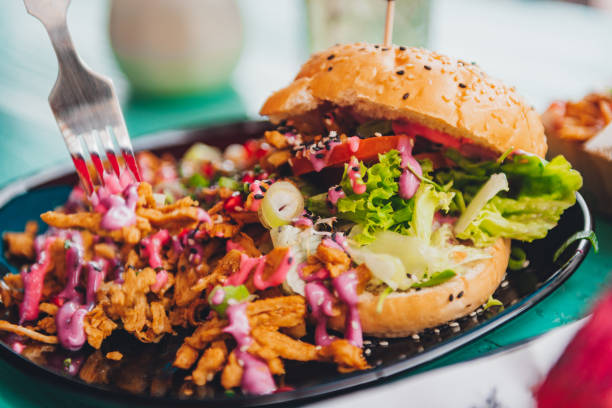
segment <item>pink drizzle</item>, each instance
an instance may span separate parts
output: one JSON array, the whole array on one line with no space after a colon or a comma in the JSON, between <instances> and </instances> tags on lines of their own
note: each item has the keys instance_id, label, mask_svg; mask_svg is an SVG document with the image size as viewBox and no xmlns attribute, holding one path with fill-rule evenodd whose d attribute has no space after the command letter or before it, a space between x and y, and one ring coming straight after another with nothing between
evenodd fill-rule
<instances>
[{"instance_id":1,"label":"pink drizzle","mask_svg":"<svg viewBox=\"0 0 612 408\"><path fill-rule=\"evenodd\" d=\"M84 252L81 235L75 232L70 238L70 246L66 251L65 259L66 265L66 285L62 291L58 294L58 298L66 300L75 298L78 294L76 288L79 283L83 262L83 252Z\"/></svg>"},{"instance_id":2,"label":"pink drizzle","mask_svg":"<svg viewBox=\"0 0 612 408\"><path fill-rule=\"evenodd\" d=\"M316 321L315 334L315 343L320 346L327 346L334 340L334 336L329 335L327 332L327 324L328 318L333 316L333 297L329 290L320 282L310 282L305 285L305 293L306 299L311 309L312 314Z\"/></svg>"},{"instance_id":3,"label":"pink drizzle","mask_svg":"<svg viewBox=\"0 0 612 408\"><path fill-rule=\"evenodd\" d=\"M328 199L331 204L335 206L336 206L339 199L346 197L346 196L344 192L340 186L333 186L329 188L328 193Z\"/></svg>"},{"instance_id":4,"label":"pink drizzle","mask_svg":"<svg viewBox=\"0 0 612 408\"><path fill-rule=\"evenodd\" d=\"M356 273L354 270L350 270L335 278L332 282L340 300L346 304L348 311L346 318L345 329L345 338L354 345L361 348L363 344L363 337L359 314L357 309L358 301L358 297L356 289L358 281Z\"/></svg>"},{"instance_id":5,"label":"pink drizzle","mask_svg":"<svg viewBox=\"0 0 612 408\"><path fill-rule=\"evenodd\" d=\"M90 199L95 211L103 214L100 226L105 229L110 230L116 230L126 226L133 225L136 221L135 209L138 199L137 184L128 184L130 179L125 179L123 176L129 173L123 172L121 181L114 176L104 174L105 185L92 194Z\"/></svg>"},{"instance_id":6,"label":"pink drizzle","mask_svg":"<svg viewBox=\"0 0 612 408\"><path fill-rule=\"evenodd\" d=\"M304 227L308 228L313 226L313 222L312 219L308 218L307 215L306 210L304 210L301 216L293 221L293 225L297 227Z\"/></svg>"},{"instance_id":7,"label":"pink drizzle","mask_svg":"<svg viewBox=\"0 0 612 408\"><path fill-rule=\"evenodd\" d=\"M250 211L258 211L261 205L262 195L263 197L264 193L261 188L260 182L261 181L257 180L250 184L249 190L252 194L252 201L249 208L247 209ZM256 198L257 195L260 198Z\"/></svg>"},{"instance_id":8,"label":"pink drizzle","mask_svg":"<svg viewBox=\"0 0 612 408\"><path fill-rule=\"evenodd\" d=\"M225 292L220 286L216 288L211 300L213 305L220 305L224 300L225 296Z\"/></svg>"},{"instance_id":9,"label":"pink drizzle","mask_svg":"<svg viewBox=\"0 0 612 408\"><path fill-rule=\"evenodd\" d=\"M309 153L309 159L311 163L313 168L316 172L320 172L327 164L329 158L336 145L342 144L338 141L331 139L328 142L328 148L326 147L322 150L316 151L311 148L308 153Z\"/></svg>"},{"instance_id":10,"label":"pink drizzle","mask_svg":"<svg viewBox=\"0 0 612 408\"><path fill-rule=\"evenodd\" d=\"M246 312L247 302L244 302L228 306L227 311L228 319L230 324L222 330L232 335L237 343L236 356L240 364L243 368L243 372L241 380L241 389L245 394L260 395L273 393L276 389L274 380L266 362L257 357L252 355L247 351L253 340L250 336L250 326Z\"/></svg>"},{"instance_id":11,"label":"pink drizzle","mask_svg":"<svg viewBox=\"0 0 612 408\"><path fill-rule=\"evenodd\" d=\"M254 268L253 277L253 282L256 289L263 290L275 286L280 285L285 279L293 260L290 249L288 249L280 264L272 275L265 280L263 278L263 274L267 258L267 256L263 256L252 258L243 253L241 255L240 269L226 280L225 285L237 286L243 284L247 279L250 273Z\"/></svg>"},{"instance_id":12,"label":"pink drizzle","mask_svg":"<svg viewBox=\"0 0 612 408\"><path fill-rule=\"evenodd\" d=\"M363 194L366 190L366 186L362 179L360 168L360 164L356 157L352 156L349 162L348 167L348 176L350 180L352 190L356 194Z\"/></svg>"},{"instance_id":13,"label":"pink drizzle","mask_svg":"<svg viewBox=\"0 0 612 408\"><path fill-rule=\"evenodd\" d=\"M408 199L412 198L418 189L420 184L420 180L419 177L422 177L422 169L419 163L412 155L412 151L414 144L414 139L404 136L400 136L398 143L398 151L400 152L402 163L401 161L402 173L399 179L399 196L404 199ZM416 171L417 175L413 174L412 170ZM411 171L408 166L412 167Z\"/></svg>"},{"instance_id":14,"label":"pink drizzle","mask_svg":"<svg viewBox=\"0 0 612 408\"><path fill-rule=\"evenodd\" d=\"M91 261L87 264L87 274L86 301L86 306L89 311L94 307L96 299L95 296L97 291L104 280L108 271L109 265L108 261L103 258L97 258L97 260Z\"/></svg>"},{"instance_id":15,"label":"pink drizzle","mask_svg":"<svg viewBox=\"0 0 612 408\"><path fill-rule=\"evenodd\" d=\"M141 240L141 244L144 248L144 256L148 257L150 267L154 268L154 269L162 267L161 251L162 247L170 241L170 236L167 230L163 229L156 233Z\"/></svg>"},{"instance_id":16,"label":"pink drizzle","mask_svg":"<svg viewBox=\"0 0 612 408\"><path fill-rule=\"evenodd\" d=\"M156 273L156 279L155 283L150 286L151 291L156 292L158 292L167 284L168 280L168 274L166 270L163 269Z\"/></svg>"},{"instance_id":17,"label":"pink drizzle","mask_svg":"<svg viewBox=\"0 0 612 408\"><path fill-rule=\"evenodd\" d=\"M300 278L306 282L318 281L326 279L329 277L329 271L325 268L321 268L317 271L309 275L305 276L304 275L302 271L303 267L307 265L306 263L303 263L298 266L298 273L300 277Z\"/></svg>"},{"instance_id":18,"label":"pink drizzle","mask_svg":"<svg viewBox=\"0 0 612 408\"><path fill-rule=\"evenodd\" d=\"M86 335L83 326L83 319L88 312L87 308L80 306L78 300L74 299L63 304L58 311L56 315L56 323L58 338L62 346L66 349L73 351L80 349L86 341Z\"/></svg>"},{"instance_id":19,"label":"pink drizzle","mask_svg":"<svg viewBox=\"0 0 612 408\"><path fill-rule=\"evenodd\" d=\"M244 251L244 248L239 244L231 240L227 240L226 243L226 252L230 252L231 250L235 250Z\"/></svg>"}]
</instances>

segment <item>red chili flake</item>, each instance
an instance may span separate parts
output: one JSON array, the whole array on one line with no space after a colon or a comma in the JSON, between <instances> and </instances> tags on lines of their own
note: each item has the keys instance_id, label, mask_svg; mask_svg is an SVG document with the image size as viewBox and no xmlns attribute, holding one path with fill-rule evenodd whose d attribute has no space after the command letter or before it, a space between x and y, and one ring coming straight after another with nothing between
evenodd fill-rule
<instances>
[{"instance_id":1,"label":"red chili flake","mask_svg":"<svg viewBox=\"0 0 612 408\"><path fill-rule=\"evenodd\" d=\"M243 202L243 201L240 195L235 195L237 196L232 196L227 199L224 203L224 209L229 212L234 211L236 206L242 206Z\"/></svg>"}]
</instances>

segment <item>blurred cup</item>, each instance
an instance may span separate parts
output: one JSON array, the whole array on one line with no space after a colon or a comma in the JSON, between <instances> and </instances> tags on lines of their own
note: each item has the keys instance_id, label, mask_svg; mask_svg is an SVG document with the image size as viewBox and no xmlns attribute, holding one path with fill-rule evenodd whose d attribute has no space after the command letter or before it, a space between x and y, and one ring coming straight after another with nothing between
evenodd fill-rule
<instances>
[{"instance_id":1,"label":"blurred cup","mask_svg":"<svg viewBox=\"0 0 612 408\"><path fill-rule=\"evenodd\" d=\"M227 84L240 55L243 41L243 27L236 0L112 0L110 16L110 31L111 43L120 67L127 77L136 93L161 96L173 96L199 93L216 90Z\"/></svg>"},{"instance_id":2,"label":"blurred cup","mask_svg":"<svg viewBox=\"0 0 612 408\"><path fill-rule=\"evenodd\" d=\"M308 13L310 47L312 52L320 51L338 43L366 42L375 43L382 43L383 39L387 0L306 0ZM393 36L393 43L406 46L426 46L428 41L430 6L430 0L396 0Z\"/></svg>"}]
</instances>

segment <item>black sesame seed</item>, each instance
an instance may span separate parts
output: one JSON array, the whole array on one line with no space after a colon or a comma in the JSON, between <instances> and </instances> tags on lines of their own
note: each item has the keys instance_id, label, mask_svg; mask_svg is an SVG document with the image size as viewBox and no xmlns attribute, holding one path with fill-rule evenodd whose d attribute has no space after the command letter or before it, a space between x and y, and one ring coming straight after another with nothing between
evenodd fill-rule
<instances>
[{"instance_id":1,"label":"black sesame seed","mask_svg":"<svg viewBox=\"0 0 612 408\"><path fill-rule=\"evenodd\" d=\"M374 45L374 48L378 49L379 47L379 45Z\"/></svg>"},{"instance_id":2,"label":"black sesame seed","mask_svg":"<svg viewBox=\"0 0 612 408\"><path fill-rule=\"evenodd\" d=\"M421 289L421 287L417 287L416 286L415 291L420 291Z\"/></svg>"},{"instance_id":3,"label":"black sesame seed","mask_svg":"<svg viewBox=\"0 0 612 408\"><path fill-rule=\"evenodd\" d=\"M318 159L323 159L325 156L325 154L321 153L319 153L314 156Z\"/></svg>"},{"instance_id":4,"label":"black sesame seed","mask_svg":"<svg viewBox=\"0 0 612 408\"><path fill-rule=\"evenodd\" d=\"M390 49L388 48L382 48L381 51L387 51Z\"/></svg>"},{"instance_id":5,"label":"black sesame seed","mask_svg":"<svg viewBox=\"0 0 612 408\"><path fill-rule=\"evenodd\" d=\"M406 47L402 46L401 46L398 48L402 51L405 51L406 49Z\"/></svg>"},{"instance_id":6,"label":"black sesame seed","mask_svg":"<svg viewBox=\"0 0 612 408\"><path fill-rule=\"evenodd\" d=\"M463 296L464 292L462 291L461 291L457 294L457 298L461 298Z\"/></svg>"},{"instance_id":7,"label":"black sesame seed","mask_svg":"<svg viewBox=\"0 0 612 408\"><path fill-rule=\"evenodd\" d=\"M134 265L133 265L129 264L131 265L126 265L126 268L129 269L134 269L135 268Z\"/></svg>"},{"instance_id":8,"label":"black sesame seed","mask_svg":"<svg viewBox=\"0 0 612 408\"><path fill-rule=\"evenodd\" d=\"M332 60L335 56L334 54L330 54L327 58L327 60Z\"/></svg>"},{"instance_id":9,"label":"black sesame seed","mask_svg":"<svg viewBox=\"0 0 612 408\"><path fill-rule=\"evenodd\" d=\"M431 70L432 69L431 66L427 65L424 65L424 68L427 70Z\"/></svg>"},{"instance_id":10,"label":"black sesame seed","mask_svg":"<svg viewBox=\"0 0 612 408\"><path fill-rule=\"evenodd\" d=\"M256 194L252 197L254 197L254 199L259 200L264 198L264 195L262 194Z\"/></svg>"},{"instance_id":11,"label":"black sesame seed","mask_svg":"<svg viewBox=\"0 0 612 408\"><path fill-rule=\"evenodd\" d=\"M288 259L288 264L292 264L293 263L293 259L294 258L290 257Z\"/></svg>"},{"instance_id":12,"label":"black sesame seed","mask_svg":"<svg viewBox=\"0 0 612 408\"><path fill-rule=\"evenodd\" d=\"M465 88L468 87L464 84L462 83L460 83L457 85L461 88Z\"/></svg>"},{"instance_id":13,"label":"black sesame seed","mask_svg":"<svg viewBox=\"0 0 612 408\"><path fill-rule=\"evenodd\" d=\"M402 75L404 74L404 70L399 70L395 73L398 75Z\"/></svg>"},{"instance_id":14,"label":"black sesame seed","mask_svg":"<svg viewBox=\"0 0 612 408\"><path fill-rule=\"evenodd\" d=\"M340 186L336 186L335 189L335 191L342 191L342 187Z\"/></svg>"},{"instance_id":15,"label":"black sesame seed","mask_svg":"<svg viewBox=\"0 0 612 408\"><path fill-rule=\"evenodd\" d=\"M449 301L453 301L454 299L454 298L453 294L450 294L448 298Z\"/></svg>"},{"instance_id":16,"label":"black sesame seed","mask_svg":"<svg viewBox=\"0 0 612 408\"><path fill-rule=\"evenodd\" d=\"M236 221L232 218L230 218L228 222L229 222L230 225L238 225L238 222Z\"/></svg>"},{"instance_id":17,"label":"black sesame seed","mask_svg":"<svg viewBox=\"0 0 612 408\"><path fill-rule=\"evenodd\" d=\"M261 191L265 193L267 190L267 188L263 186L260 186Z\"/></svg>"},{"instance_id":18,"label":"black sesame seed","mask_svg":"<svg viewBox=\"0 0 612 408\"><path fill-rule=\"evenodd\" d=\"M405 100L409 97L409 93L405 93L402 97L403 100Z\"/></svg>"},{"instance_id":19,"label":"black sesame seed","mask_svg":"<svg viewBox=\"0 0 612 408\"><path fill-rule=\"evenodd\" d=\"M331 66L329 67L328 67L327 71L330 71L334 68Z\"/></svg>"},{"instance_id":20,"label":"black sesame seed","mask_svg":"<svg viewBox=\"0 0 612 408\"><path fill-rule=\"evenodd\" d=\"M192 247L189 249L189 252L193 254L197 253L197 249Z\"/></svg>"},{"instance_id":21,"label":"black sesame seed","mask_svg":"<svg viewBox=\"0 0 612 408\"><path fill-rule=\"evenodd\" d=\"M360 168L356 166L351 168L353 169L352 170L356 172L360 170Z\"/></svg>"}]
</instances>

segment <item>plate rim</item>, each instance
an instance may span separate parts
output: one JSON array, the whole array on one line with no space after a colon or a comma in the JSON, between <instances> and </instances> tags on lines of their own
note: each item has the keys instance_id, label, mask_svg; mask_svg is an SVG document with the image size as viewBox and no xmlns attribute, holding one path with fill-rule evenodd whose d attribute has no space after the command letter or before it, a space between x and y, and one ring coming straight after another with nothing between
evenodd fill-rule
<instances>
[{"instance_id":1,"label":"plate rim","mask_svg":"<svg viewBox=\"0 0 612 408\"><path fill-rule=\"evenodd\" d=\"M426 351L403 360L344 375L326 382L280 393L260 396L238 396L230 398L216 398L183 400L176 398L156 397L117 390L109 390L94 384L88 384L79 379L61 374L32 362L14 351L0 340L0 356L18 370L30 374L43 381L60 385L90 398L94 397L109 401L128 403L137 402L156 405L205 406L257 406L302 401L319 398L371 384L402 372L407 372L439 358L481 337L520 315L551 294L575 272L586 257L592 244L586 239L581 239L576 249L565 264L561 266L537 289L520 301L488 320L483 324L472 328L453 339L434 346ZM134 151L151 149L168 148L178 144L205 140L206 135L231 128L248 132L264 130L270 126L269 122L258 120L247 120L208 126L168 130L139 136L133 140ZM0 189L0 209L13 199L22 195L55 179L73 174L74 169L70 161L52 166L9 182ZM594 230L593 217L583 197L576 192L576 202L583 216L583 231Z\"/></svg>"}]
</instances>

